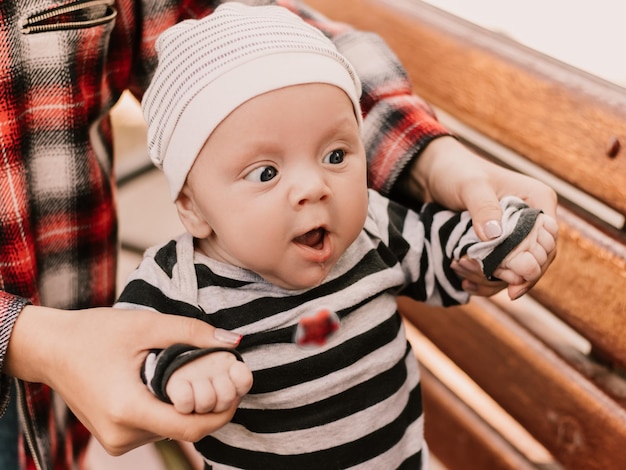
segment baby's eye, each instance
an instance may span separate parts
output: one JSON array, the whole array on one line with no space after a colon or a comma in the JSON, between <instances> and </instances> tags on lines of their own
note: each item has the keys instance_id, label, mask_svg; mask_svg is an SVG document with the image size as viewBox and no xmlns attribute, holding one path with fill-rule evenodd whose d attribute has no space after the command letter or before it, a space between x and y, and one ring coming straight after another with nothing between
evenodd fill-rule
<instances>
[{"instance_id":1,"label":"baby's eye","mask_svg":"<svg viewBox=\"0 0 626 470\"><path fill-rule=\"evenodd\" d=\"M324 163L337 164L343 163L345 155L345 151L340 149L337 149L332 151L324 157Z\"/></svg>"},{"instance_id":2,"label":"baby's eye","mask_svg":"<svg viewBox=\"0 0 626 470\"><path fill-rule=\"evenodd\" d=\"M271 166L262 166L253 170L245 176L245 179L249 181L260 182L266 182L271 180L277 176L278 171L275 167Z\"/></svg>"}]
</instances>

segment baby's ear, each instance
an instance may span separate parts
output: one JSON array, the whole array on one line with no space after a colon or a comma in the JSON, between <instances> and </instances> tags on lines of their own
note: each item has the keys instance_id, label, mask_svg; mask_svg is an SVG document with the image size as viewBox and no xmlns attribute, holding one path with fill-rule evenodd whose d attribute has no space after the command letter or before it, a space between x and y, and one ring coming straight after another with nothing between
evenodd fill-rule
<instances>
[{"instance_id":1,"label":"baby's ear","mask_svg":"<svg viewBox=\"0 0 626 470\"><path fill-rule=\"evenodd\" d=\"M182 189L175 202L179 217L185 228L193 237L201 239L206 238L212 233L212 228L204 218L196 205L189 186L185 184Z\"/></svg>"}]
</instances>

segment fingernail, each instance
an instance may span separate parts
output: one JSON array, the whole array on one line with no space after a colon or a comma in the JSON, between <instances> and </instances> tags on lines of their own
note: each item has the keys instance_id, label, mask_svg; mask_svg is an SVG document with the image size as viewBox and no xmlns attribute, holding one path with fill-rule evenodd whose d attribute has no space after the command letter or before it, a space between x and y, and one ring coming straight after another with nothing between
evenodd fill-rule
<instances>
[{"instance_id":1,"label":"fingernail","mask_svg":"<svg viewBox=\"0 0 626 470\"><path fill-rule=\"evenodd\" d=\"M501 226L499 222L495 220L491 220L486 223L483 228L485 235L490 239L494 239L498 237L502 234L502 230Z\"/></svg>"},{"instance_id":2,"label":"fingernail","mask_svg":"<svg viewBox=\"0 0 626 470\"><path fill-rule=\"evenodd\" d=\"M528 289L527 289L520 292L513 298L510 300L516 300L520 298L525 295L528 291Z\"/></svg>"},{"instance_id":3,"label":"fingernail","mask_svg":"<svg viewBox=\"0 0 626 470\"><path fill-rule=\"evenodd\" d=\"M242 338L242 335L223 329L217 328L214 332L214 338L220 342L229 343L236 345L238 345Z\"/></svg>"}]
</instances>

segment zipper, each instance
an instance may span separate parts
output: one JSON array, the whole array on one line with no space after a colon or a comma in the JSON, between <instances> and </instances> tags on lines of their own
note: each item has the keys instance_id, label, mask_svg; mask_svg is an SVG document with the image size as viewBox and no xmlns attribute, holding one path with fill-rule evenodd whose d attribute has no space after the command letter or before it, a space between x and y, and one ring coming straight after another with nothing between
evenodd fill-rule
<instances>
[{"instance_id":1,"label":"zipper","mask_svg":"<svg viewBox=\"0 0 626 470\"><path fill-rule=\"evenodd\" d=\"M68 5L51 9L41 13L30 16L23 21L22 26L22 33L27 34L73 29L86 28L106 23L110 21L116 17L117 12L113 6L115 0L89 0L79 3L75 3ZM62 21L54 22L55 18L82 12L88 13L90 10L94 10L102 7L106 7L103 15L93 15L97 18L91 19L78 19L75 21Z\"/></svg>"},{"instance_id":2,"label":"zipper","mask_svg":"<svg viewBox=\"0 0 626 470\"><path fill-rule=\"evenodd\" d=\"M24 435L32 456L35 466L37 470L43 470L42 459L39 449L35 442L33 421L29 419L26 404L26 395L23 382L15 379L17 398L17 404L19 419L22 425Z\"/></svg>"}]
</instances>

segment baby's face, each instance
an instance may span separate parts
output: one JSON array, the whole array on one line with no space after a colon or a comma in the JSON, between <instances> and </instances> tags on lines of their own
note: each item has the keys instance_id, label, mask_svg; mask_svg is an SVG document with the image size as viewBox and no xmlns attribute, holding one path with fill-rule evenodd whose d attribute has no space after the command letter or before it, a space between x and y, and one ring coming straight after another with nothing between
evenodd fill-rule
<instances>
[{"instance_id":1,"label":"baby's face","mask_svg":"<svg viewBox=\"0 0 626 470\"><path fill-rule=\"evenodd\" d=\"M240 106L221 123L206 142L188 176L187 182L194 208L206 225L206 231L191 234L202 237L198 245L201 251L212 258L252 270L276 285L290 289L301 289L318 285L361 231L367 212L366 158L357 122L350 99L340 88L324 84L307 84L280 89L256 97Z\"/></svg>"}]
</instances>

